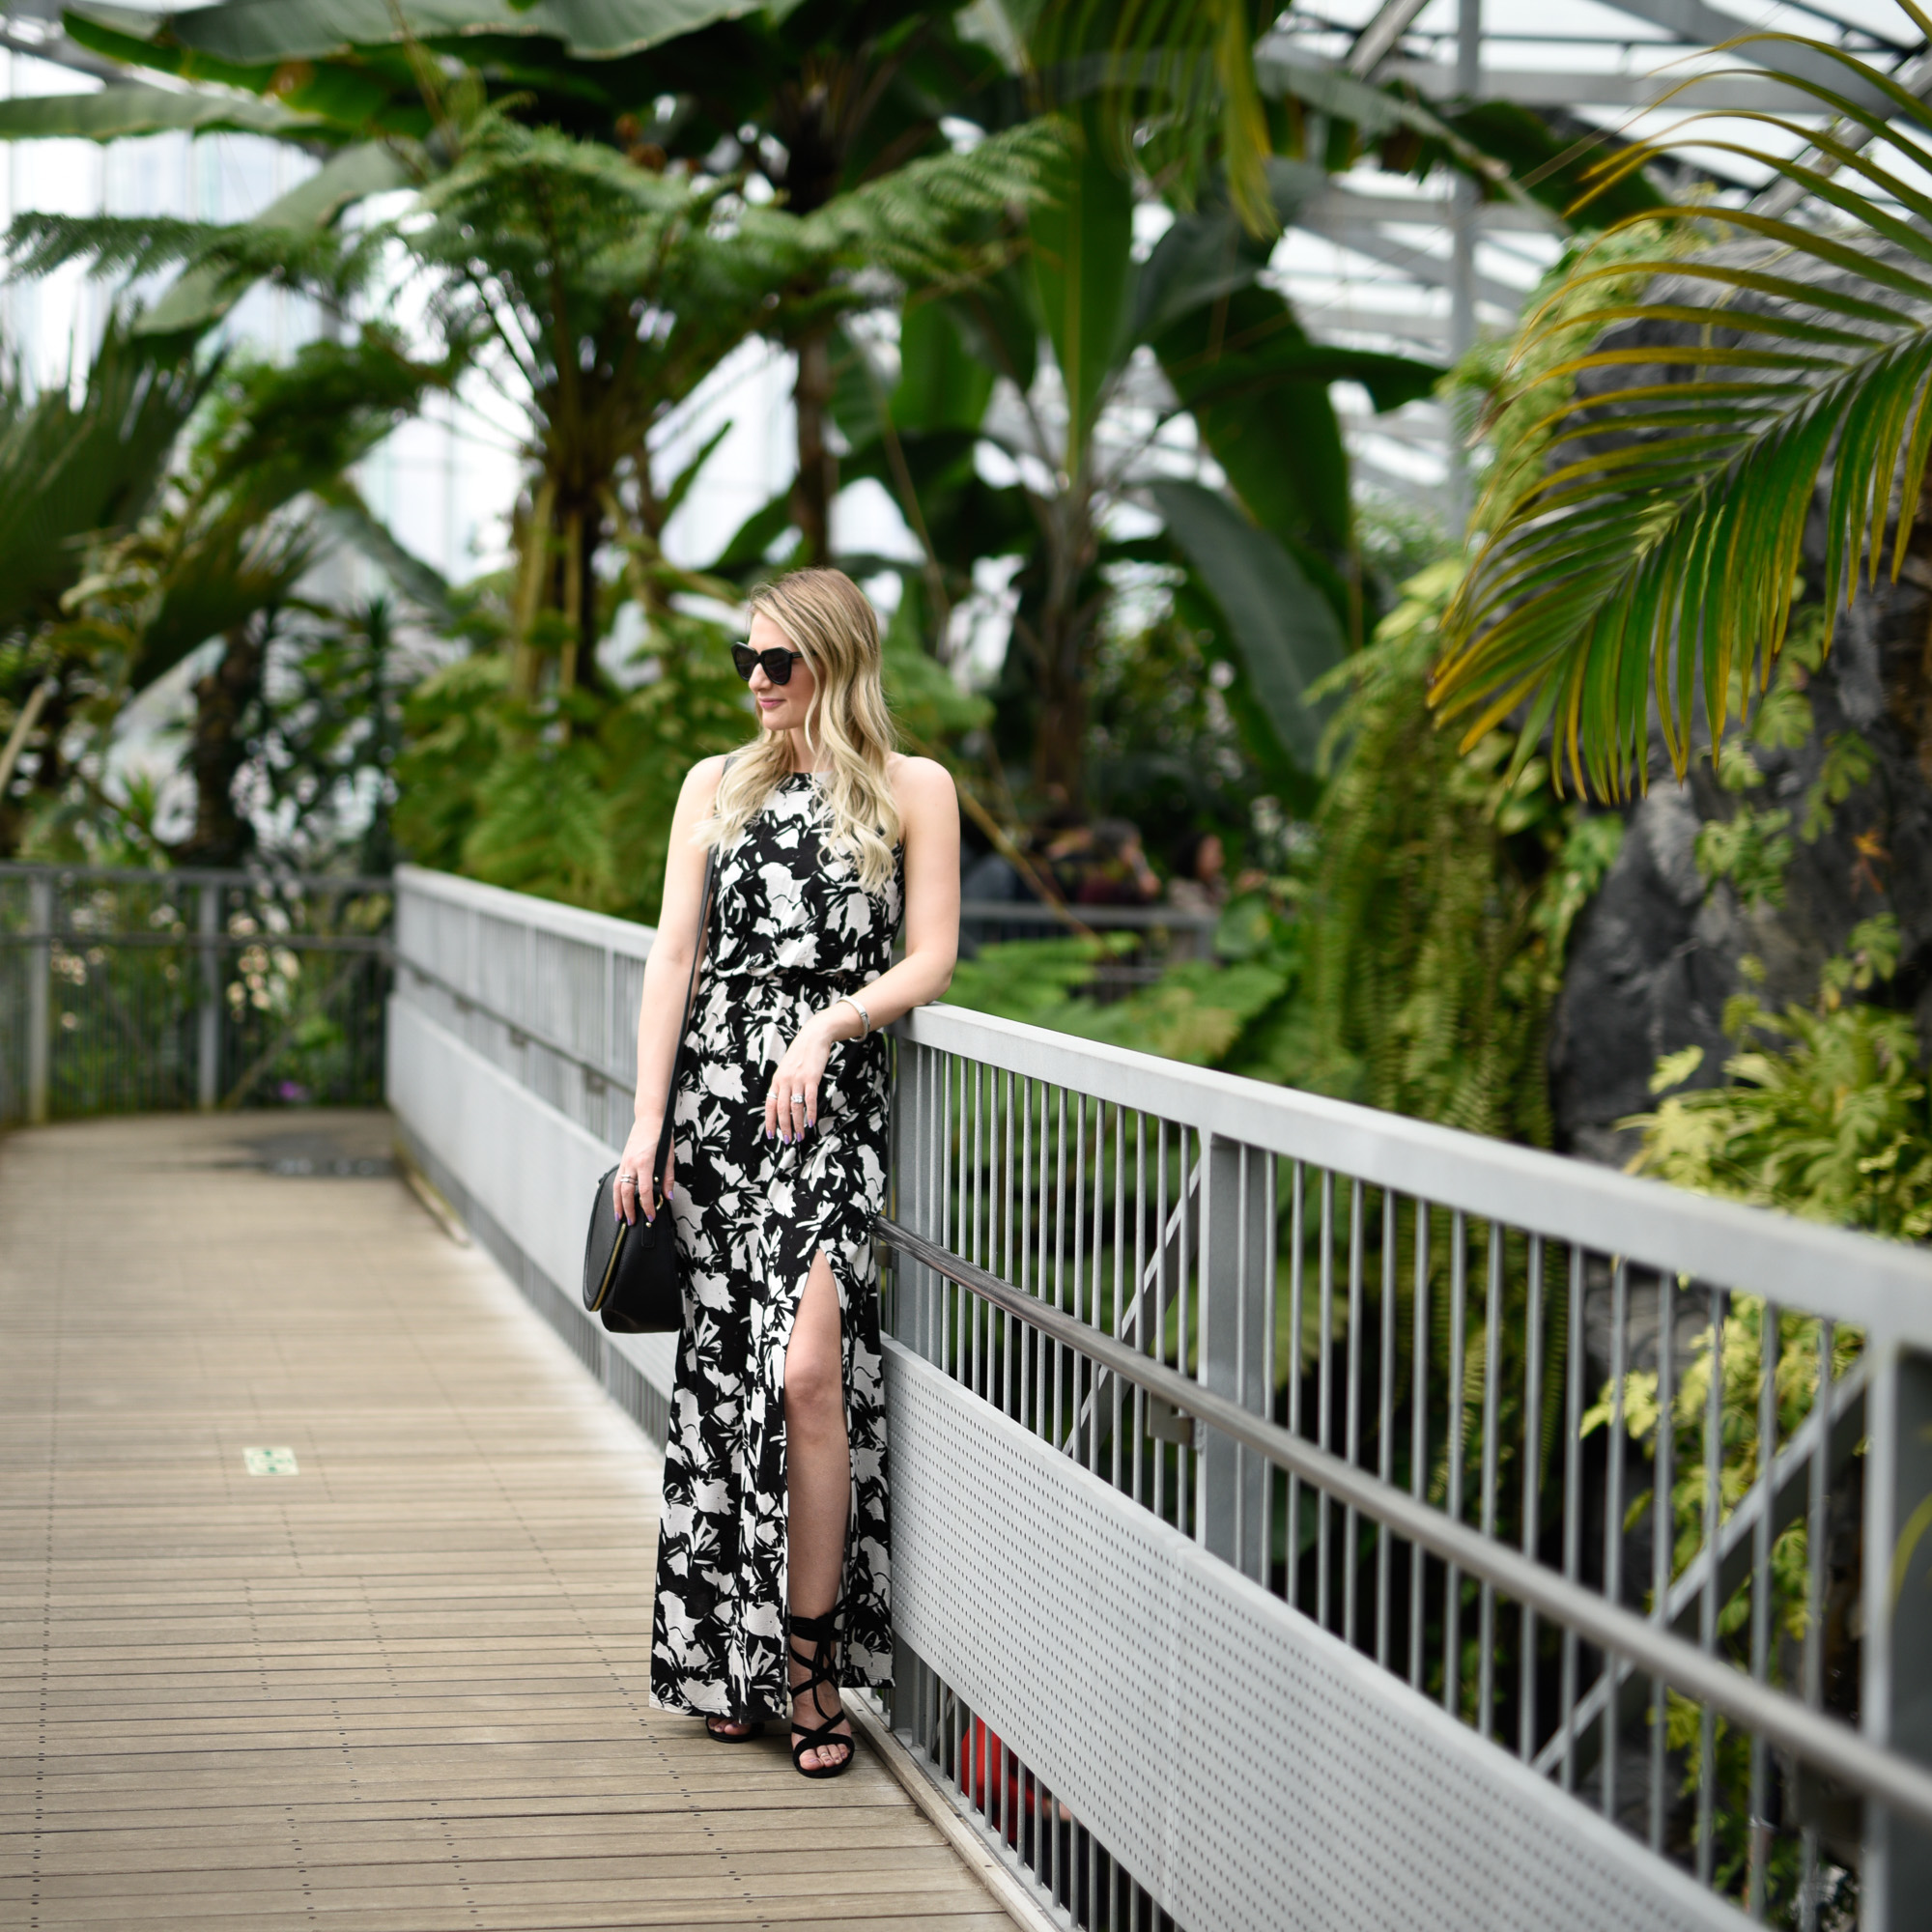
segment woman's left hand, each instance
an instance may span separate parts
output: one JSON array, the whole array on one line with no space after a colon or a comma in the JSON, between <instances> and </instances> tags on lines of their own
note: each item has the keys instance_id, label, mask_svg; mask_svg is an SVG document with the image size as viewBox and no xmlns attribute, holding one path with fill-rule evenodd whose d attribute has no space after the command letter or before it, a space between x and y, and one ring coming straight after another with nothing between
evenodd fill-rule
<instances>
[{"instance_id":1,"label":"woman's left hand","mask_svg":"<svg viewBox=\"0 0 1932 1932\"><path fill-rule=\"evenodd\" d=\"M801 1140L806 1130L817 1124L820 1084L828 1062L832 1037L821 1017L816 1016L802 1027L781 1059L769 1087L765 1104L764 1128L767 1139L775 1135L789 1144Z\"/></svg>"}]
</instances>

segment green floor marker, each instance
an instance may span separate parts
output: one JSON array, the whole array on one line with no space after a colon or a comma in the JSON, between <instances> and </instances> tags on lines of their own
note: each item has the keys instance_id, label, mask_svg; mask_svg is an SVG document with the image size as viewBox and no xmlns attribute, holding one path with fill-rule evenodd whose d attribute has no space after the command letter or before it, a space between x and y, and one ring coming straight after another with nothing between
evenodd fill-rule
<instances>
[{"instance_id":1,"label":"green floor marker","mask_svg":"<svg viewBox=\"0 0 1932 1932\"><path fill-rule=\"evenodd\" d=\"M259 1476L293 1476L298 1473L297 1457L293 1449L282 1447L270 1448L245 1448L242 1454L247 1474Z\"/></svg>"}]
</instances>

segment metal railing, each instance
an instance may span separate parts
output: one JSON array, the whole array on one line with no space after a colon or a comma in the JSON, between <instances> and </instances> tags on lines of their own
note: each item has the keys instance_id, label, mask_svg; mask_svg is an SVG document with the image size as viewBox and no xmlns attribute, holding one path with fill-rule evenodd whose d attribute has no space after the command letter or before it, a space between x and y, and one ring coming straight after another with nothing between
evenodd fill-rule
<instances>
[{"instance_id":1,"label":"metal railing","mask_svg":"<svg viewBox=\"0 0 1932 1932\"><path fill-rule=\"evenodd\" d=\"M391 888L388 879L192 869L174 871L0 864L0 1121L37 1121L105 1112L284 1103L369 1104L381 1100Z\"/></svg>"},{"instance_id":2,"label":"metal railing","mask_svg":"<svg viewBox=\"0 0 1932 1932\"><path fill-rule=\"evenodd\" d=\"M1921 1253L1706 1200L1564 1159L942 1007L898 1024L886 1292L897 1735L1053 1916L1088 1927L1338 1925L1719 1926L1747 1914L1794 1926L1910 1927L1932 1833L1932 1263ZM406 867L400 872L389 1095L423 1165L614 1396L662 1438L673 1363L665 1337L606 1337L576 1299L579 1204L626 1130L646 929Z\"/></svg>"},{"instance_id":3,"label":"metal railing","mask_svg":"<svg viewBox=\"0 0 1932 1932\"><path fill-rule=\"evenodd\" d=\"M1578 1163L942 1008L901 1022L893 1215L881 1233L899 1262L891 1333L993 1414L1019 1427L1620 1827L1625 1840L1776 1923L1906 1927L1919 1918L1932 1825L1932 1572L1924 1531L1932 1503L1932 1262L1923 1253L1701 1199ZM927 1756L1083 1923L1150 1923L1174 1903L1001 1733L1037 1713L986 1711L923 1660L901 1671L902 1709Z\"/></svg>"}]
</instances>

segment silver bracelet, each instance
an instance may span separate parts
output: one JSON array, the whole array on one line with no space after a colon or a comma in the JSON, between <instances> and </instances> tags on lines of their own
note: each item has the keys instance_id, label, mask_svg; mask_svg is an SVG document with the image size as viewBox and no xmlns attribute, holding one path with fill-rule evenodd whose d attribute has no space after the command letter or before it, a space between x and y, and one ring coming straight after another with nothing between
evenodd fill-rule
<instances>
[{"instance_id":1,"label":"silver bracelet","mask_svg":"<svg viewBox=\"0 0 1932 1932\"><path fill-rule=\"evenodd\" d=\"M872 1026L867 1009L862 1003L851 995L841 996L842 1003L850 1005L859 1015L862 1021L861 1039L868 1035Z\"/></svg>"}]
</instances>

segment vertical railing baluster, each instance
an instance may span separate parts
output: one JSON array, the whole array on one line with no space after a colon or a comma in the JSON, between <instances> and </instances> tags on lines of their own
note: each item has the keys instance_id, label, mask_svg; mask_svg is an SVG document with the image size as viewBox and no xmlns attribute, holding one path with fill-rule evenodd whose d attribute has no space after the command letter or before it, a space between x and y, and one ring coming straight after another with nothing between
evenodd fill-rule
<instances>
[{"instance_id":1,"label":"vertical railing baluster","mask_svg":"<svg viewBox=\"0 0 1932 1932\"><path fill-rule=\"evenodd\" d=\"M1201 1138L1182 1124L1177 1127L1179 1236L1177 1272L1177 1366L1183 1375L1196 1374L1199 1364L1191 1331L1195 1297L1192 1291L1192 1268L1199 1197L1195 1176L1200 1157ZM1193 1454L1187 1443L1177 1445L1175 1504L1178 1527L1191 1536L1199 1536L1199 1525L1190 1519L1196 1477Z\"/></svg>"},{"instance_id":2,"label":"vertical railing baluster","mask_svg":"<svg viewBox=\"0 0 1932 1932\"><path fill-rule=\"evenodd\" d=\"M1349 1334L1346 1354L1348 1381L1345 1428L1345 1456L1351 1468L1360 1464L1360 1342L1363 1313L1364 1190L1360 1179L1350 1179L1349 1285ZM1352 1646L1359 1642L1357 1620L1358 1567L1357 1547L1359 1528L1357 1512L1350 1506L1345 1511L1343 1548L1344 1578L1344 1639Z\"/></svg>"},{"instance_id":3,"label":"vertical railing baluster","mask_svg":"<svg viewBox=\"0 0 1932 1932\"><path fill-rule=\"evenodd\" d=\"M1653 1460L1652 1522L1653 1526L1652 1618L1661 1628L1667 1624L1667 1599L1673 1571L1674 1538L1674 1275L1667 1269L1659 1271L1657 1286L1658 1426ZM1663 1680L1652 1679L1649 1843L1653 1853L1662 1854L1667 1804L1666 1782L1668 1698Z\"/></svg>"},{"instance_id":4,"label":"vertical railing baluster","mask_svg":"<svg viewBox=\"0 0 1932 1932\"><path fill-rule=\"evenodd\" d=\"M1446 1394L1448 1406L1447 1451L1447 1512L1452 1520L1462 1520L1463 1497L1466 1306L1466 1225L1462 1209L1452 1211L1450 1260L1450 1355ZM1443 1623L1443 1708L1452 1716L1459 1715L1461 1576L1455 1564L1447 1565Z\"/></svg>"},{"instance_id":5,"label":"vertical railing baluster","mask_svg":"<svg viewBox=\"0 0 1932 1932\"><path fill-rule=\"evenodd\" d=\"M1165 1363L1167 1359L1168 1260L1169 1244L1167 1236L1168 1213L1169 1124L1163 1118L1156 1124L1156 1196L1155 1303L1153 1332L1154 1360ZM1151 1449L1154 1515L1166 1520L1166 1444L1157 1438Z\"/></svg>"},{"instance_id":6,"label":"vertical railing baluster","mask_svg":"<svg viewBox=\"0 0 1932 1932\"><path fill-rule=\"evenodd\" d=\"M1055 1155L1053 1273L1053 1306L1064 1311L1066 1305L1065 1245L1066 1236L1067 1094L1065 1088L1057 1088L1054 1131ZM1052 1344L1047 1351L1051 1378L1050 1395L1045 1399L1052 1441L1062 1440L1062 1361L1059 1344Z\"/></svg>"},{"instance_id":7,"label":"vertical railing baluster","mask_svg":"<svg viewBox=\"0 0 1932 1932\"><path fill-rule=\"evenodd\" d=\"M1300 1436L1302 1424L1303 1340L1305 1333L1305 1164L1296 1158L1292 1166L1290 1336L1288 1370L1288 1427L1292 1435ZM1292 1473L1288 1481L1286 1516L1286 1600L1292 1607L1298 1604L1300 1547L1300 1477Z\"/></svg>"},{"instance_id":8,"label":"vertical railing baluster","mask_svg":"<svg viewBox=\"0 0 1932 1932\"><path fill-rule=\"evenodd\" d=\"M1485 1314L1481 1528L1484 1538L1493 1541L1496 1535L1499 1449L1501 1311L1506 1235L1503 1225L1492 1219L1489 1225L1487 1286ZM1495 1592L1487 1578L1481 1585L1479 1601L1478 1731L1485 1739L1493 1735Z\"/></svg>"},{"instance_id":9,"label":"vertical railing baluster","mask_svg":"<svg viewBox=\"0 0 1932 1932\"><path fill-rule=\"evenodd\" d=\"M1024 1080L1009 1070L1005 1075L1003 1182L1002 1187L1002 1252L1000 1269L1003 1278L1013 1282L1016 1252L1015 1236L1016 1203L1015 1138L1017 1120L1023 1106ZM1013 1316L1003 1311L998 1324L1000 1406L1003 1414L1012 1415ZM1016 1249L1023 1267L1025 1245L1023 1230Z\"/></svg>"},{"instance_id":10,"label":"vertical railing baluster","mask_svg":"<svg viewBox=\"0 0 1932 1932\"><path fill-rule=\"evenodd\" d=\"M1719 1604L1717 1555L1721 1519L1721 1451L1725 1307L1725 1291L1713 1286L1708 1292L1711 1318L1708 1389L1704 1424L1704 1498L1702 1553L1711 1559L1700 1593L1699 1642L1705 1653L1715 1653ZM1698 1882L1708 1887L1712 1882L1715 1858L1715 1715L1708 1703L1700 1710L1695 1866Z\"/></svg>"},{"instance_id":11,"label":"vertical railing baluster","mask_svg":"<svg viewBox=\"0 0 1932 1932\"><path fill-rule=\"evenodd\" d=\"M1624 1440L1628 1357L1629 1271L1627 1262L1617 1260L1612 1278L1610 1412L1606 1437L1604 1570L1605 1600L1615 1606L1621 1603L1622 1589ZM1615 1819L1619 1662L1606 1653L1602 1662L1607 1693L1602 1719L1601 1794L1603 1815Z\"/></svg>"},{"instance_id":12,"label":"vertical railing baluster","mask_svg":"<svg viewBox=\"0 0 1932 1932\"><path fill-rule=\"evenodd\" d=\"M1411 1496L1419 1503L1425 1496L1430 1434L1428 1413L1429 1357L1430 1203L1418 1197L1415 1201L1411 1359ZM1424 1551L1411 1542L1409 1548L1410 1582L1409 1682L1420 1692L1424 1683L1426 1569Z\"/></svg>"},{"instance_id":13,"label":"vertical railing baluster","mask_svg":"<svg viewBox=\"0 0 1932 1932\"><path fill-rule=\"evenodd\" d=\"M1542 1406L1545 1237L1532 1232L1527 1238L1525 1296L1521 1512L1521 1553L1533 1560L1539 1555L1542 1497ZM1537 1626L1535 1611L1526 1604L1520 1605L1519 1756L1527 1762L1535 1752Z\"/></svg>"},{"instance_id":14,"label":"vertical railing baluster","mask_svg":"<svg viewBox=\"0 0 1932 1932\"><path fill-rule=\"evenodd\" d=\"M1333 1212L1334 1174L1323 1167L1321 1179L1318 1338L1318 1442L1324 1451L1332 1446L1332 1413ZM1330 1512L1327 1494L1319 1489L1313 1492L1317 1515L1317 1574L1316 1619L1325 1631L1330 1624Z\"/></svg>"},{"instance_id":15,"label":"vertical railing baluster","mask_svg":"<svg viewBox=\"0 0 1932 1932\"><path fill-rule=\"evenodd\" d=\"M1134 1283L1132 1345L1138 1354L1148 1353L1146 1310L1147 1254L1147 1117L1144 1111L1135 1112L1135 1174L1133 1193L1134 1246ZM1137 1503L1146 1501L1146 1486L1143 1480L1143 1445L1146 1438L1146 1392L1137 1386L1129 1392L1131 1429L1130 1439L1133 1466L1132 1496Z\"/></svg>"},{"instance_id":16,"label":"vertical railing baluster","mask_svg":"<svg viewBox=\"0 0 1932 1932\"><path fill-rule=\"evenodd\" d=\"M1780 1310L1767 1297L1759 1308L1759 1388L1755 1483L1758 1507L1753 1528L1750 1620L1750 1667L1753 1680L1762 1686L1768 1682L1770 1642L1773 1475L1777 1431L1776 1377L1779 1350ZM1747 1909L1750 1917L1761 1920L1765 1915L1771 1828L1768 1822L1768 1761L1763 1735L1751 1734L1748 1777L1748 1849Z\"/></svg>"},{"instance_id":17,"label":"vertical railing baluster","mask_svg":"<svg viewBox=\"0 0 1932 1932\"><path fill-rule=\"evenodd\" d=\"M1257 1288L1264 1297L1262 1333L1263 1370L1261 1380L1264 1411L1269 1421L1275 1420L1275 1380L1279 1348L1277 1344L1279 1227L1278 1156L1249 1149L1247 1158L1260 1164L1259 1181L1265 1192L1262 1219L1262 1251L1256 1262ZM1265 1588L1272 1586L1273 1557L1273 1493L1281 1474L1272 1463L1263 1460L1261 1471L1260 1578Z\"/></svg>"},{"instance_id":18,"label":"vertical railing baluster","mask_svg":"<svg viewBox=\"0 0 1932 1932\"><path fill-rule=\"evenodd\" d=\"M1580 1575L1581 1498L1581 1430L1584 1336L1585 1260L1581 1246L1571 1245L1566 1344L1565 1447L1563 1520L1563 1573L1566 1580L1576 1584ZM1574 1792L1576 1781L1576 1715L1578 1657L1577 1633L1567 1627L1562 1634L1560 1669L1560 1723L1563 1746L1561 1783L1565 1792Z\"/></svg>"},{"instance_id":19,"label":"vertical railing baluster","mask_svg":"<svg viewBox=\"0 0 1932 1932\"><path fill-rule=\"evenodd\" d=\"M1397 1193L1387 1186L1382 1189L1380 1319L1378 1403L1378 1476L1386 1485L1393 1482L1396 1318ZM1389 1668L1391 1539L1386 1523L1378 1523L1376 1552L1376 1658L1379 1667Z\"/></svg>"},{"instance_id":20,"label":"vertical railing baluster","mask_svg":"<svg viewBox=\"0 0 1932 1932\"><path fill-rule=\"evenodd\" d=\"M1126 1168L1125 1108L1115 1106L1114 1187L1114 1239L1113 1310L1109 1329L1116 1340L1125 1339ZM1111 1482L1117 1490L1122 1487L1122 1437L1125 1433L1125 1409L1130 1394L1109 1379L1110 1433L1113 1446Z\"/></svg>"},{"instance_id":21,"label":"vertical railing baluster","mask_svg":"<svg viewBox=\"0 0 1932 1932\"><path fill-rule=\"evenodd\" d=\"M1806 1705L1816 1711L1823 1705L1823 1622L1826 1570L1828 1561L1830 1453L1834 1402L1833 1366L1835 1324L1828 1319L1819 1322L1816 1378L1811 1412L1820 1425L1808 1463L1806 1509L1806 1603L1802 1665L1802 1694ZM1806 1823L1801 1835L1800 1932L1818 1932L1818 1833L1815 1825Z\"/></svg>"}]
</instances>

